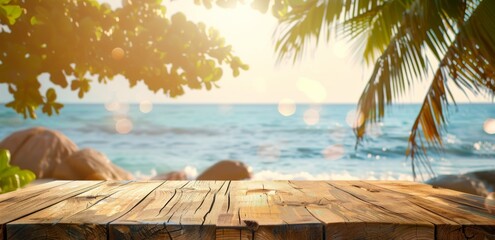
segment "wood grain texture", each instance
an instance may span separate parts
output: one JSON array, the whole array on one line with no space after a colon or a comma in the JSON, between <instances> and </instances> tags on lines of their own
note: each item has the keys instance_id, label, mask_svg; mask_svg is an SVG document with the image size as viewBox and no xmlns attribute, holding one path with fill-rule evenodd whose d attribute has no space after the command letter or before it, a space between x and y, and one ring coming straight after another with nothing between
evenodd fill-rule
<instances>
[{"instance_id":1,"label":"wood grain texture","mask_svg":"<svg viewBox=\"0 0 495 240\"><path fill-rule=\"evenodd\" d=\"M224 181L196 181L192 182L178 181L170 181L163 184L131 211L114 222L110 226L110 239L134 239L138 238L155 239L214 239L216 219L209 217L216 204L220 206L222 202L220 196L228 189L228 182Z\"/></svg>"},{"instance_id":2,"label":"wood grain texture","mask_svg":"<svg viewBox=\"0 0 495 240\"><path fill-rule=\"evenodd\" d=\"M239 235L245 237L249 236L248 232L249 230L255 239L321 239L323 235L323 230L321 222L315 218L302 206L289 205L285 203L283 199L304 199L305 195L298 191L295 191L288 181L248 181L244 182L232 182L228 197L229 201L225 207L219 212L217 225L217 229L223 230L223 232L217 232L217 238L226 239L228 235Z\"/></svg>"},{"instance_id":3,"label":"wood grain texture","mask_svg":"<svg viewBox=\"0 0 495 240\"><path fill-rule=\"evenodd\" d=\"M495 216L485 209L483 198L412 182L369 181L155 181L145 182L123 181L93 182L83 181L54 181L0 196L0 239L117 239L355 239L495 239Z\"/></svg>"},{"instance_id":4,"label":"wood grain texture","mask_svg":"<svg viewBox=\"0 0 495 240\"><path fill-rule=\"evenodd\" d=\"M32 186L28 186L22 189L16 191L5 193L0 195L0 209L9 209L8 206L17 202L23 201L23 200L35 197L45 190L65 184L69 183L71 181L54 181L43 184ZM0 240L7 236L4 236L5 232L4 228L6 223L2 223L0 226Z\"/></svg>"},{"instance_id":5,"label":"wood grain texture","mask_svg":"<svg viewBox=\"0 0 495 240\"><path fill-rule=\"evenodd\" d=\"M484 198L477 196L451 190L435 188L431 186L423 184L407 182L377 182L363 182L362 184L378 189L385 189L393 195L397 196L402 195L407 196L410 202L430 212L452 220L455 224L436 223L436 239L488 239L495 238L495 215L488 212L484 203Z\"/></svg>"},{"instance_id":6,"label":"wood grain texture","mask_svg":"<svg viewBox=\"0 0 495 240\"><path fill-rule=\"evenodd\" d=\"M313 201L304 203L309 211L317 218L326 224L326 239L431 239L434 235L434 225L422 219L414 218L416 215L411 215L410 210L404 210L400 212L396 212L382 205L378 204L379 201L388 202L391 201L381 197L374 202L355 192L349 191L351 189L344 189L327 182L300 182L294 181L293 184L302 191L313 197ZM348 186L350 183L338 182L334 182L338 185Z\"/></svg>"},{"instance_id":7,"label":"wood grain texture","mask_svg":"<svg viewBox=\"0 0 495 240\"><path fill-rule=\"evenodd\" d=\"M6 223L10 222L46 208L59 202L91 189L102 183L98 181L79 181L65 182L65 181L60 184L54 183L48 185L48 187L39 184L36 188L40 191L27 188L22 190L16 191L14 196L11 196L0 203L0 223L2 226L2 237L7 239L8 233Z\"/></svg>"},{"instance_id":8,"label":"wood grain texture","mask_svg":"<svg viewBox=\"0 0 495 240\"><path fill-rule=\"evenodd\" d=\"M123 181L119 182L105 182L97 187L34 213L30 215L7 224L7 239L31 239L41 235L45 238L64 239L107 239L107 224L121 216L138 204L143 198L161 184L161 182L136 182Z\"/></svg>"}]
</instances>

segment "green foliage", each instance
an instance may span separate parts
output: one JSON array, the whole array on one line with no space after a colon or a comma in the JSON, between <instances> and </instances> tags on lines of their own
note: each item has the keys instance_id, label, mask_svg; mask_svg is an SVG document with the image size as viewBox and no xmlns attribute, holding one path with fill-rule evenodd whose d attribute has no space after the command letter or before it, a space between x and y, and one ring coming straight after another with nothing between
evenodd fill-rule
<instances>
[{"instance_id":1,"label":"green foliage","mask_svg":"<svg viewBox=\"0 0 495 240\"><path fill-rule=\"evenodd\" d=\"M9 165L10 158L10 154L8 150L0 149L0 193L3 193L16 190L26 185L35 179L36 177L34 173L28 170L22 170L18 167Z\"/></svg>"},{"instance_id":2,"label":"green foliage","mask_svg":"<svg viewBox=\"0 0 495 240\"><path fill-rule=\"evenodd\" d=\"M36 111L40 106L43 113L49 115L60 112L63 105L57 101L57 94L55 88L51 88L43 94L40 90L41 86L39 76L44 73L49 74L50 83L62 88L69 88L82 98L90 91L92 82L106 83L118 75L125 77L132 88L139 82L143 82L152 92L164 94L171 97L175 97L185 94L185 88L210 90L222 78L225 68L230 68L234 77L239 75L240 71L249 69L232 51L218 31L203 24L190 22L183 13L177 13L170 17L165 17L166 9L160 0L124 1L123 7L113 10L106 4L101 4L95 0L31 0L27 1L15 0L0 0L0 23L6 31L0 31L0 84L7 84L9 92L14 100L6 105L25 117L36 118ZM43 86L50 84L44 81Z\"/></svg>"},{"instance_id":3,"label":"green foliage","mask_svg":"<svg viewBox=\"0 0 495 240\"><path fill-rule=\"evenodd\" d=\"M6 21L11 25L15 23L16 19L20 17L22 13L22 9L17 5L11 5L9 4L10 0L0 0L0 19L2 19L2 21Z\"/></svg>"},{"instance_id":4,"label":"green foliage","mask_svg":"<svg viewBox=\"0 0 495 240\"><path fill-rule=\"evenodd\" d=\"M407 154L411 158L413 175L433 175L426 153L429 148L439 150L442 146L442 134L446 120L445 114L449 102L455 102L450 89L455 86L463 91L493 97L495 93L495 19L491 13L495 7L495 1L489 0L324 0L306 0L298 7L287 3L288 11L280 20L276 35L276 50L281 61L289 57L295 61L300 59L304 49L324 38L329 41L330 32L338 33L356 42L356 48L366 62L374 65L374 70L359 100L359 117L365 119L364 124L354 129L359 140L365 136L368 124L379 121L385 116L385 108L394 102L409 91L415 82L430 78L431 85L426 94L423 104L411 129Z\"/></svg>"}]
</instances>

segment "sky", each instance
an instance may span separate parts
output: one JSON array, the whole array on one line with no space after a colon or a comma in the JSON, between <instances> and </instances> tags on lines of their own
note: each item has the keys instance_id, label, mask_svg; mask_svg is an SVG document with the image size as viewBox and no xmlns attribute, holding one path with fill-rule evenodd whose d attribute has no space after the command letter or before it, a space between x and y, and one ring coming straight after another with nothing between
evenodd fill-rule
<instances>
[{"instance_id":1,"label":"sky","mask_svg":"<svg viewBox=\"0 0 495 240\"><path fill-rule=\"evenodd\" d=\"M269 14L262 14L252 9L248 6L238 6L234 9L224 9L217 7L207 9L201 6L194 5L192 0L171 1L165 0L163 4L167 5L168 17L178 11L185 13L188 18L195 22L201 21L210 26L217 28L225 38L227 43L232 45L234 53L250 66L249 71L241 71L240 77L233 78L230 69L224 68L224 75L219 82L220 88L214 88L210 91L186 89L186 93L176 98L170 98L161 94L155 94L151 92L141 83L131 89L127 81L121 77L116 78L108 84L99 84L96 80L92 82L91 90L82 100L76 97L78 93L56 87L59 101L66 103L87 103L120 101L125 102L135 102L150 101L154 103L278 103L283 99L301 103L356 103L366 83L370 73L370 68L365 66L358 60L349 56L349 44L345 41L333 41L328 44L321 44L312 52L308 52L300 62L295 64L289 62L276 64L276 55L274 49L273 32L277 24L276 19ZM400 102L409 103L422 102L429 83L425 81L414 86L409 94L403 97ZM468 98L460 91L454 91L457 102L483 102L489 100L484 98L472 96ZM0 102L10 101L12 97L8 94L6 85L0 85ZM117 8L120 4L120 0L106 0L113 6ZM46 89L54 86L47 84L42 84L42 93Z\"/></svg>"}]
</instances>

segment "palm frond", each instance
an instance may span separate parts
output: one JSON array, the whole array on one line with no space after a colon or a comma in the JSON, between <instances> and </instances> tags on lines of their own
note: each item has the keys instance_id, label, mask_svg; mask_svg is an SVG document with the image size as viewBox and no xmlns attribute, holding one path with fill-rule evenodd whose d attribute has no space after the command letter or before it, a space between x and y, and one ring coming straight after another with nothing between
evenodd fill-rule
<instances>
[{"instance_id":1,"label":"palm frond","mask_svg":"<svg viewBox=\"0 0 495 240\"><path fill-rule=\"evenodd\" d=\"M434 148L439 149L442 143L441 134L445 121L445 109L448 105L449 101L448 94L450 91L447 84L449 80L462 89L466 89L476 94L484 93L493 96L495 92L495 48L495 20L490 15L490 9L495 8L495 2L491 1L484 1L470 14L470 18L460 26L456 38L453 42L444 56L438 67L419 113L412 127L408 143L407 155L412 159L412 168L414 177L418 174L423 177L422 167L428 175L432 175L433 171L427 160L426 145L422 142L422 138L426 140L427 144ZM415 166L415 159L419 160L419 168ZM453 100L452 95L450 95L450 99Z\"/></svg>"},{"instance_id":2,"label":"palm frond","mask_svg":"<svg viewBox=\"0 0 495 240\"><path fill-rule=\"evenodd\" d=\"M301 59L302 54L307 47L313 44L317 45L323 32L327 32L327 42L330 37L330 31L333 27L333 23L340 18L343 7L343 0L327 0L323 1L313 0L309 0L297 5L291 5L288 13L283 18L279 19L279 23L274 33L274 38L278 39L275 44L275 51L278 56L277 62L280 62L288 58L292 58L292 62L294 63Z\"/></svg>"}]
</instances>

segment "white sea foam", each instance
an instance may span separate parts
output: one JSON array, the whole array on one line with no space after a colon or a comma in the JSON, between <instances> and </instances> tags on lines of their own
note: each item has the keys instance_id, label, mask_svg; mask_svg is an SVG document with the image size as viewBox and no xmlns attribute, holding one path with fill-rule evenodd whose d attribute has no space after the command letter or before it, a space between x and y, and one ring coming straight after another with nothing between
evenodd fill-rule
<instances>
[{"instance_id":1,"label":"white sea foam","mask_svg":"<svg viewBox=\"0 0 495 240\"><path fill-rule=\"evenodd\" d=\"M185 172L187 179L196 179L198 175L198 172L196 168L192 166L188 166L190 165L186 166L183 170Z\"/></svg>"},{"instance_id":2,"label":"white sea foam","mask_svg":"<svg viewBox=\"0 0 495 240\"><path fill-rule=\"evenodd\" d=\"M346 171L339 172L312 174L304 171L292 173L284 173L276 171L265 170L253 174L253 180L394 180L413 181L412 176L407 174L396 174L392 172L383 172L379 174L373 172L369 172L362 176L357 176L353 175Z\"/></svg>"},{"instance_id":3,"label":"white sea foam","mask_svg":"<svg viewBox=\"0 0 495 240\"><path fill-rule=\"evenodd\" d=\"M137 171L133 173L134 176L136 180L148 180L156 176L157 176L157 170L154 168L152 168L149 173L142 173L141 171Z\"/></svg>"}]
</instances>

